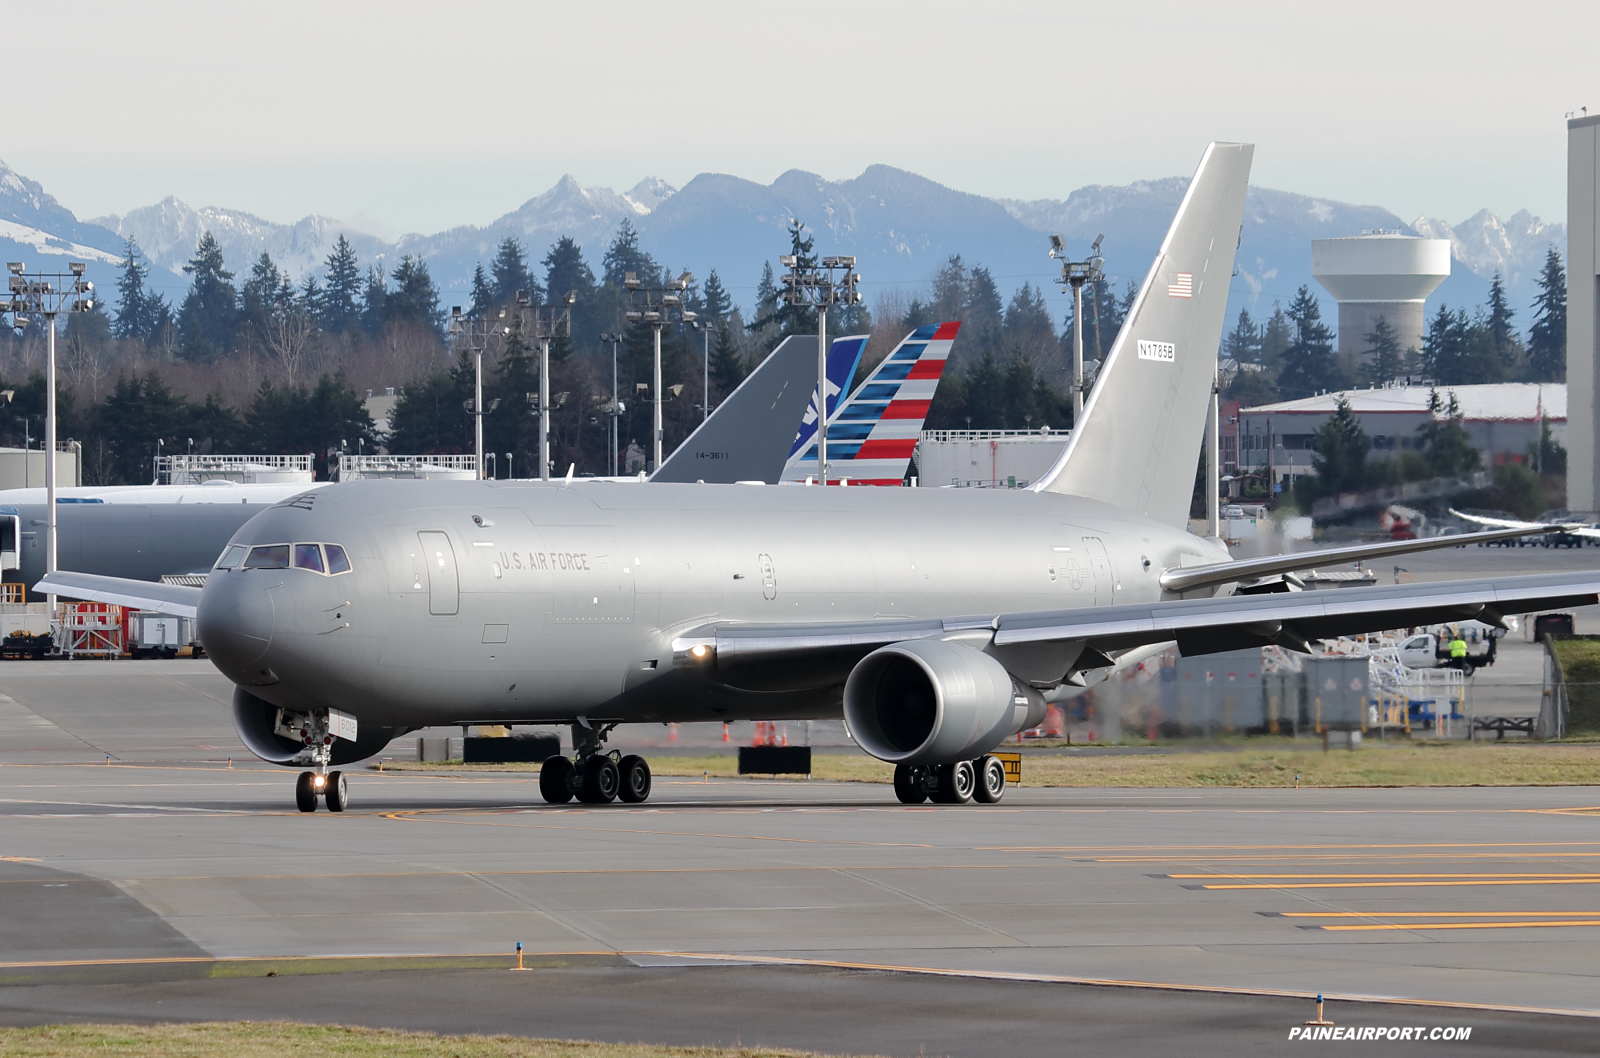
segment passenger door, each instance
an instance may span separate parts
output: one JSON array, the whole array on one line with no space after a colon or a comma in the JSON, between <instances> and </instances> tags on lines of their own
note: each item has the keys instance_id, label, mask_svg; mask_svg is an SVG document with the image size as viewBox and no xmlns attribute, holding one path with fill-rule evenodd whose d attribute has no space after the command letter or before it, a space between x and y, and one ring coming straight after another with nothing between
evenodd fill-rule
<instances>
[{"instance_id":1,"label":"passenger door","mask_svg":"<svg viewBox=\"0 0 1600 1058\"><path fill-rule=\"evenodd\" d=\"M430 614L444 616L457 614L459 607L459 577L455 554L448 534L441 531L422 531L417 534L421 550L421 560L426 570Z\"/></svg>"}]
</instances>

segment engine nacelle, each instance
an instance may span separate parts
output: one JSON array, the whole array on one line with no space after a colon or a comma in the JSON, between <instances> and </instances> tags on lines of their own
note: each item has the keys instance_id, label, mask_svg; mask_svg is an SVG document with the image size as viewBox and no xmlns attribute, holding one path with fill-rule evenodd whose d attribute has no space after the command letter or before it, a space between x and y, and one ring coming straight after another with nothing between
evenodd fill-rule
<instances>
[{"instance_id":1,"label":"engine nacelle","mask_svg":"<svg viewBox=\"0 0 1600 1058\"><path fill-rule=\"evenodd\" d=\"M848 677L844 693L844 713L852 736L863 749L879 759L898 764L939 764L972 758L991 749L1007 736L1041 720L1046 706L1038 693L1018 688L1007 670L994 658L970 646L938 640L914 640L881 647L860 661Z\"/></svg>"},{"instance_id":2,"label":"engine nacelle","mask_svg":"<svg viewBox=\"0 0 1600 1058\"><path fill-rule=\"evenodd\" d=\"M275 764L290 765L309 763L309 749L301 741L287 738L276 733L277 707L236 686L232 702L235 726L241 740L250 751L262 759ZM336 738L332 746L331 764L337 766L347 765L379 753L400 732L393 728L358 724L356 742Z\"/></svg>"}]
</instances>

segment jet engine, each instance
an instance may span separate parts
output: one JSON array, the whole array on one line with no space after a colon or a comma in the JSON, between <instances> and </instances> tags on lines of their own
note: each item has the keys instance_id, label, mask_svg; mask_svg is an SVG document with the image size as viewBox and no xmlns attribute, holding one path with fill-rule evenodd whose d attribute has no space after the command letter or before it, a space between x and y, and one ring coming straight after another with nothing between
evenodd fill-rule
<instances>
[{"instance_id":1,"label":"jet engine","mask_svg":"<svg viewBox=\"0 0 1600 1058\"><path fill-rule=\"evenodd\" d=\"M882 647L863 658L846 679L843 711L851 734L861 747L879 759L896 764L939 764L974 758L992 748L1007 736L1041 721L1046 705L1038 692L1017 686L1005 668L991 656L969 646L938 640L915 640Z\"/></svg>"},{"instance_id":2,"label":"jet engine","mask_svg":"<svg viewBox=\"0 0 1600 1058\"><path fill-rule=\"evenodd\" d=\"M236 685L233 700L233 712L236 729L244 745L259 758L275 764L291 765L309 762L309 748L302 742L277 733L279 709ZM393 728L358 724L356 741L334 739L330 764L334 766L346 765L377 754L400 732Z\"/></svg>"}]
</instances>

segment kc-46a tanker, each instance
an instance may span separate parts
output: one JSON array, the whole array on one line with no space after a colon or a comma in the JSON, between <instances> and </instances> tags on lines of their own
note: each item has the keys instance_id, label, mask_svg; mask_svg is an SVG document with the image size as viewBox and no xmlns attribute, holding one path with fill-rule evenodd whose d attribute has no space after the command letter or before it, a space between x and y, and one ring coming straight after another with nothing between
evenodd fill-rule
<instances>
[{"instance_id":1,"label":"kc-46a tanker","mask_svg":"<svg viewBox=\"0 0 1600 1058\"><path fill-rule=\"evenodd\" d=\"M991 749L1042 718L1048 690L1092 681L1167 643L1190 655L1273 643L1292 648L1342 634L1594 603L1600 596L1600 572L1300 593L1285 574L1312 564L1436 547L1431 539L1233 562L1222 542L1190 534L1186 524L1245 197L1252 146L1214 142L1203 158L1059 462L1028 491L591 482L359 482L329 485L271 507L238 529L201 590L58 572L41 585L60 594L194 612L208 657L235 685L233 716L246 746L267 760L300 768L299 807L343 809L348 793L338 766L375 754L396 735L432 724L571 724L575 752L545 762L540 787L548 801L645 801L651 774L644 759L605 751L606 736L617 724L843 717L862 749L894 765L901 801L998 801L1006 780ZM1510 528L1441 541L1450 545L1531 531Z\"/></svg>"}]
</instances>

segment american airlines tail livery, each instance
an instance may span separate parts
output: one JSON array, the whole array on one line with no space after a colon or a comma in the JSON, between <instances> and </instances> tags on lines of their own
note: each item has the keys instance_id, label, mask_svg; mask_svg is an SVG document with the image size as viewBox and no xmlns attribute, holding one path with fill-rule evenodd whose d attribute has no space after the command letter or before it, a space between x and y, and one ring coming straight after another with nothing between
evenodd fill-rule
<instances>
[{"instance_id":1,"label":"american airlines tail livery","mask_svg":"<svg viewBox=\"0 0 1600 1058\"><path fill-rule=\"evenodd\" d=\"M1054 468L1028 491L642 483L398 482L333 484L280 502L238 528L201 590L59 571L35 589L194 614L209 658L234 683L233 718L246 745L263 759L299 769L298 807L343 810L349 793L339 766L373 755L398 734L433 724L571 724L574 753L545 762L539 787L549 802L645 801L652 787L647 761L606 751L606 738L619 724L844 717L861 748L895 766L895 792L902 802L997 802L1005 790L1004 768L990 752L1006 737L1041 720L1046 691L1092 682L1161 643L1191 655L1270 644L1303 650L1315 639L1387 628L1593 604L1600 598L1600 573L1514 577L1304 593L1282 574L1324 562L1379 557L1441 544L1432 539L1233 561L1223 543L1185 530L1253 151L1249 144L1209 145L1067 445ZM1448 545L1567 528L1540 525L1443 538Z\"/></svg>"}]
</instances>

